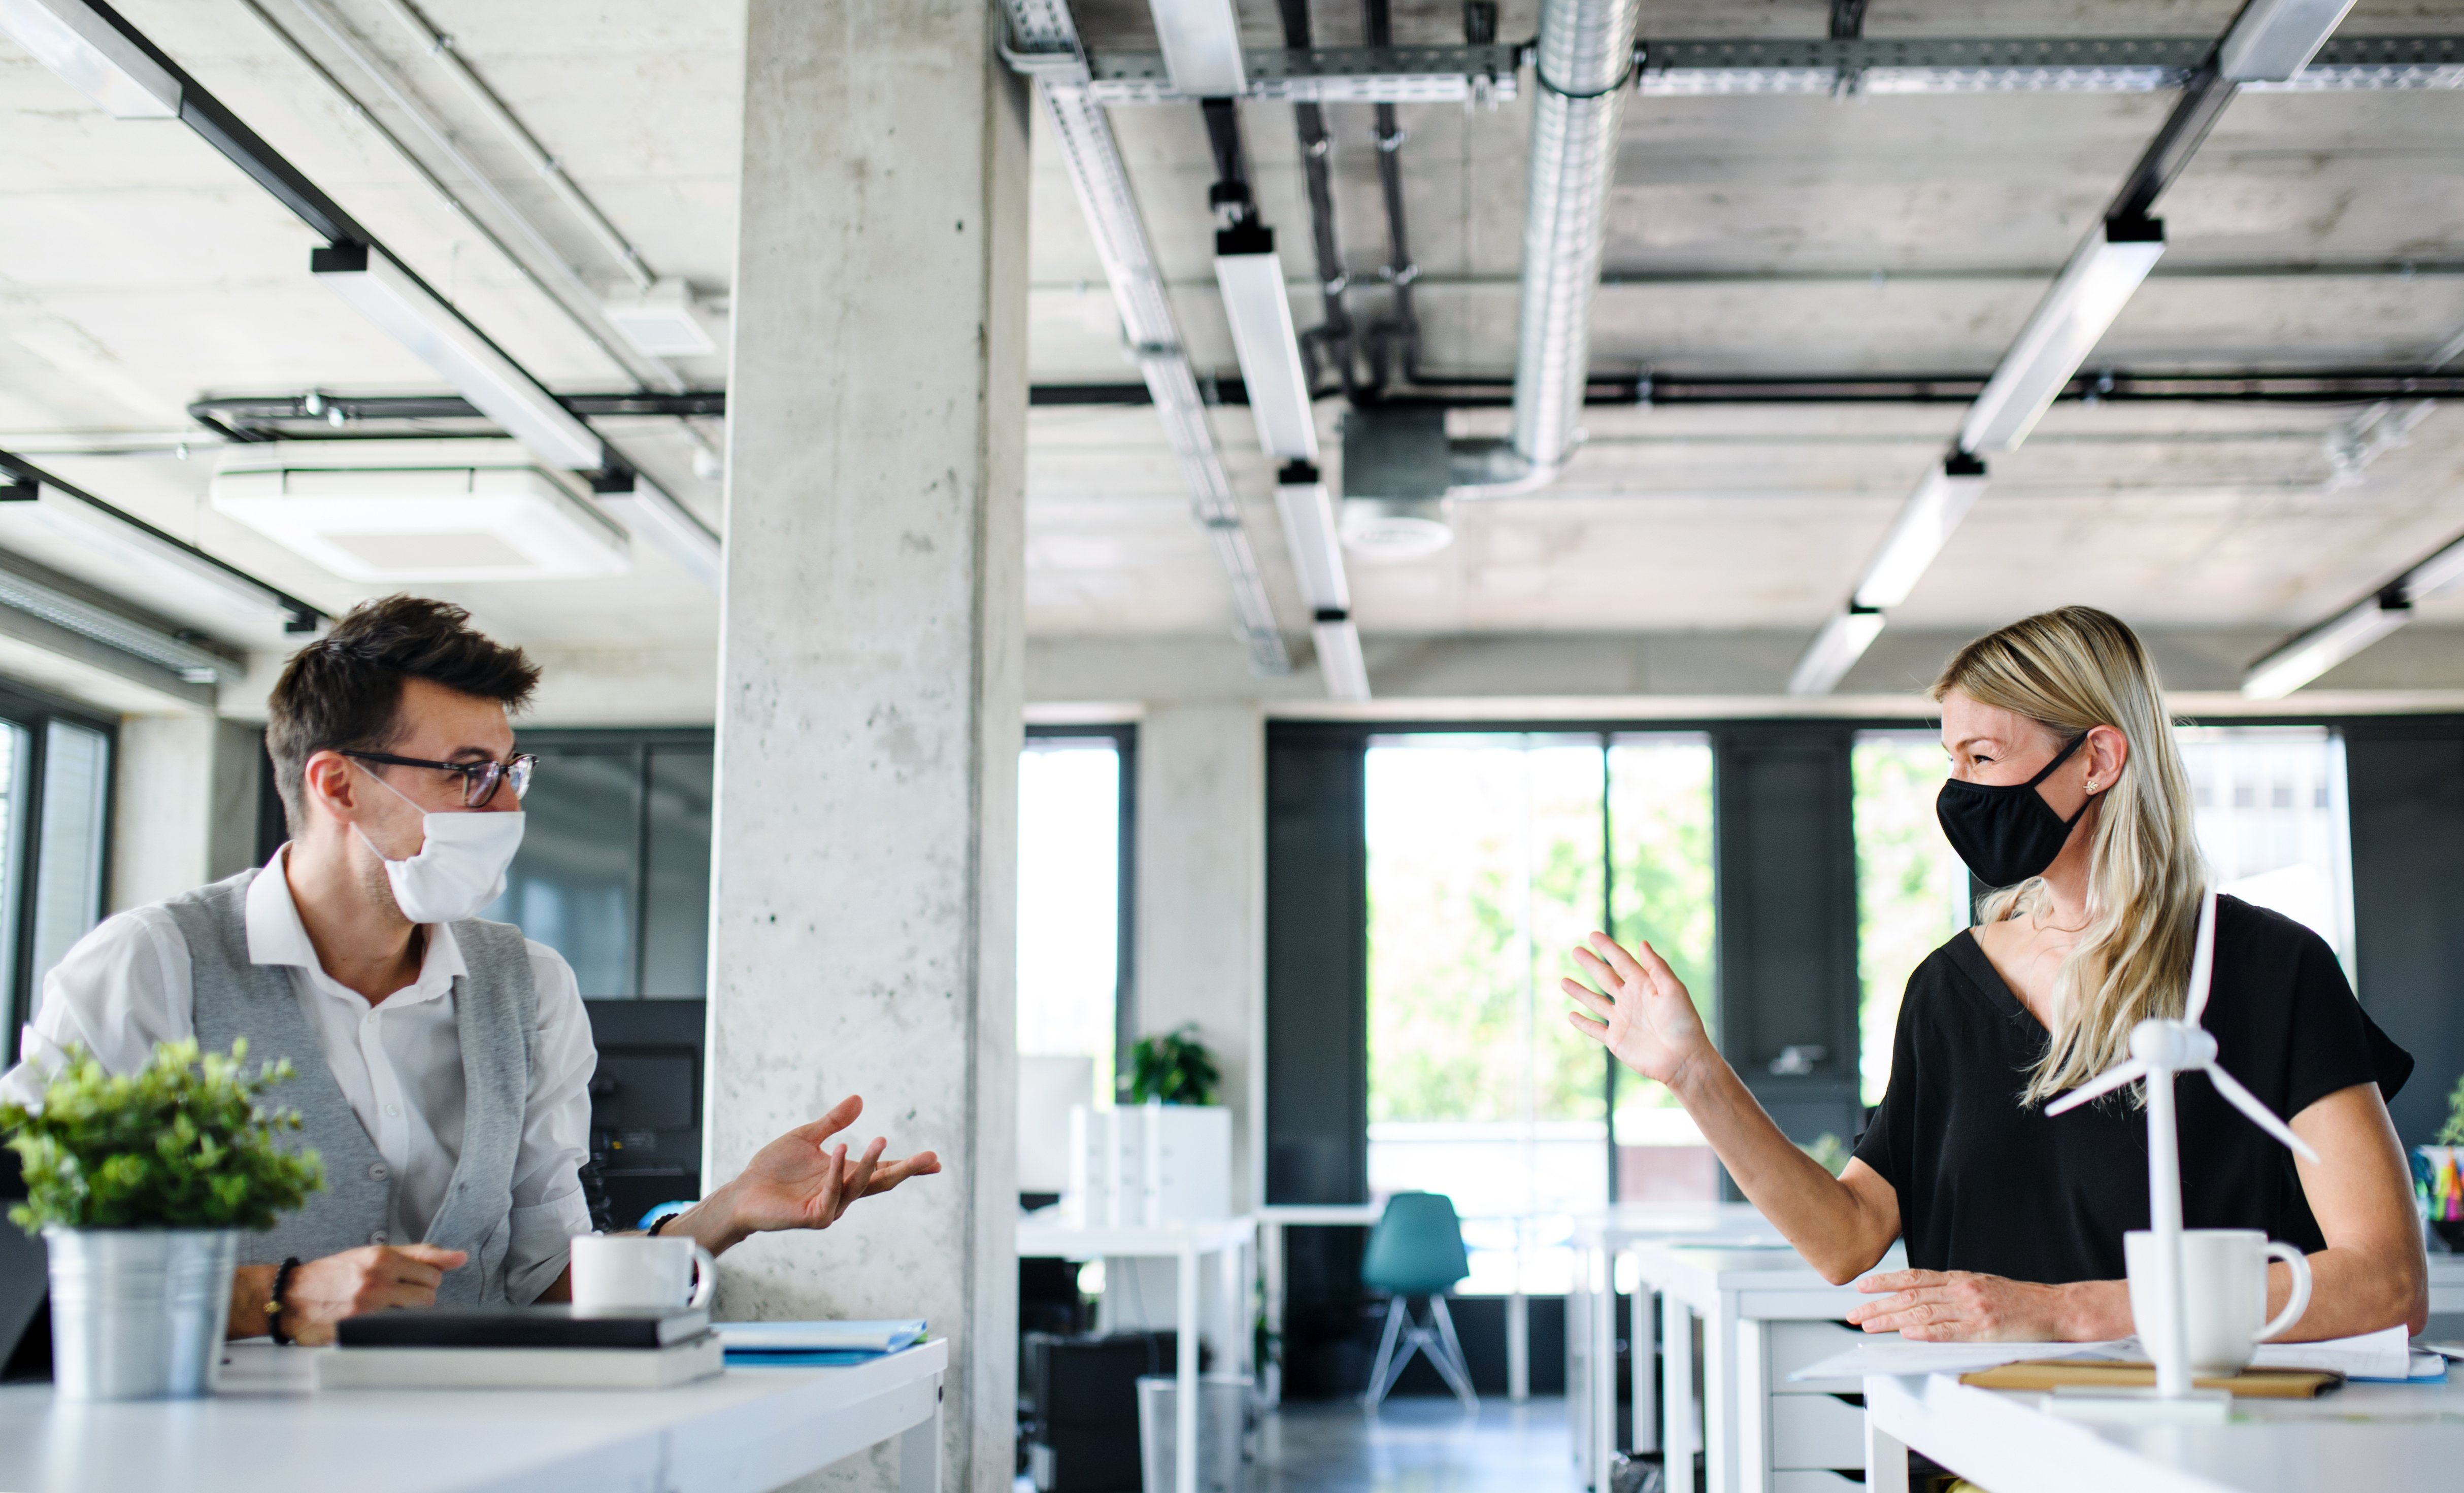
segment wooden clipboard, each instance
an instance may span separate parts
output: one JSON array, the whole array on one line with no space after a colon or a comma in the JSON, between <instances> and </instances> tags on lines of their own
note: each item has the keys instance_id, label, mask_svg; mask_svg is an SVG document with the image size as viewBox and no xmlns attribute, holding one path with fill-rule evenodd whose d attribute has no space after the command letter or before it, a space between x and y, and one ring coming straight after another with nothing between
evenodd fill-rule
<instances>
[{"instance_id":1,"label":"wooden clipboard","mask_svg":"<svg viewBox=\"0 0 2464 1493\"><path fill-rule=\"evenodd\" d=\"M2071 1359L2046 1359L2016 1362L1961 1375L1962 1384L1996 1390L2024 1391L2052 1391L2063 1388L2109 1389L2152 1388L2155 1382L2154 1367L2150 1363ZM2230 1377L2196 1377L2194 1387L2206 1390L2224 1389L2236 1397L2297 1399L2314 1398L2343 1384L2345 1376L2330 1371L2252 1368Z\"/></svg>"}]
</instances>

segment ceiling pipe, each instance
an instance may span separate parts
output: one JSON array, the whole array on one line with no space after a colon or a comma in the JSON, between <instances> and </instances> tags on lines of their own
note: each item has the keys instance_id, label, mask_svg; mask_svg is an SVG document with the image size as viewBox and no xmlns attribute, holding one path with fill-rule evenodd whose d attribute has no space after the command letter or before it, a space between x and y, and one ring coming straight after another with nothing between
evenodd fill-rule
<instances>
[{"instance_id":1,"label":"ceiling pipe","mask_svg":"<svg viewBox=\"0 0 2464 1493\"><path fill-rule=\"evenodd\" d=\"M1609 201L1625 98L1635 68L1639 0L1545 0L1532 55L1536 88L1532 108L1511 437L1505 441L1453 442L1453 497L1486 497L1530 491L1550 483L1581 439L1577 426L1588 389L1591 313L1605 247Z\"/></svg>"}]
</instances>

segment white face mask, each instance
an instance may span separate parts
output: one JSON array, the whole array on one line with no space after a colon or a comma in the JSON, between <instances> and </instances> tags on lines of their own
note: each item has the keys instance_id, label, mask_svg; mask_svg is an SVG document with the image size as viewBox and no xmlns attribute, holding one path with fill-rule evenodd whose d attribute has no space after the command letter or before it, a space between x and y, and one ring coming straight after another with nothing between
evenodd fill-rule
<instances>
[{"instance_id":1,"label":"white face mask","mask_svg":"<svg viewBox=\"0 0 2464 1493\"><path fill-rule=\"evenodd\" d=\"M472 917L501 894L506 885L505 873L522 840L526 815L518 811L423 812L424 845L416 855L401 860L386 858L355 824L354 829L385 864L393 897L405 917L418 924L447 923ZM363 767L366 776L417 807L416 802Z\"/></svg>"}]
</instances>

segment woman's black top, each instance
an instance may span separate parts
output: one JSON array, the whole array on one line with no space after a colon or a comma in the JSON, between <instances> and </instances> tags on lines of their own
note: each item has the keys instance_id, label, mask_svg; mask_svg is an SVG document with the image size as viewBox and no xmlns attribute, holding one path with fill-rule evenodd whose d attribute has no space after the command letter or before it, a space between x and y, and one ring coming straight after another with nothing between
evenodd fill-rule
<instances>
[{"instance_id":1,"label":"woman's black top","mask_svg":"<svg viewBox=\"0 0 2464 1493\"><path fill-rule=\"evenodd\" d=\"M1895 1188L1911 1267L1972 1271L2046 1284L2124 1277L2123 1234L2149 1226L2145 1118L2130 1087L2057 1117L2020 1101L2030 1071L2045 1051L2049 1034L2006 986L1973 937L1961 932L1912 974L1899 1015L1889 1087L1855 1154ZM2288 1120L2326 1094L2372 1081L2390 1098L2409 1075L2413 1061L2363 1012L2326 942L2294 920L2227 896L2218 898L2214 978L2202 1021L2218 1043L2219 1063L2275 1112ZM2311 1252L2325 1247L2288 1152L2230 1107L2202 1074L2185 1074L2176 1083L2186 1226L2255 1228Z\"/></svg>"}]
</instances>

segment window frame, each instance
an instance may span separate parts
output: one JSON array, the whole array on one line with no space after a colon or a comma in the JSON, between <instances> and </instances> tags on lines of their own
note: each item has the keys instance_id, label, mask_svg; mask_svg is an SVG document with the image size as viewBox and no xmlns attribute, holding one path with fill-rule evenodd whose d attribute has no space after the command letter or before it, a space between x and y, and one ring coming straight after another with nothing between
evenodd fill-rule
<instances>
[{"instance_id":1,"label":"window frame","mask_svg":"<svg viewBox=\"0 0 2464 1493\"><path fill-rule=\"evenodd\" d=\"M97 922L110 913L118 806L118 776L121 764L118 717L14 681L0 679L0 720L28 732L23 815L18 826L19 844L0 848L9 858L5 909L0 909L13 946L5 952L11 976L8 1001L11 1033L33 1021L40 992L35 987L33 897L38 880L50 725L55 721L98 733L106 742L101 821L99 826Z\"/></svg>"}]
</instances>

